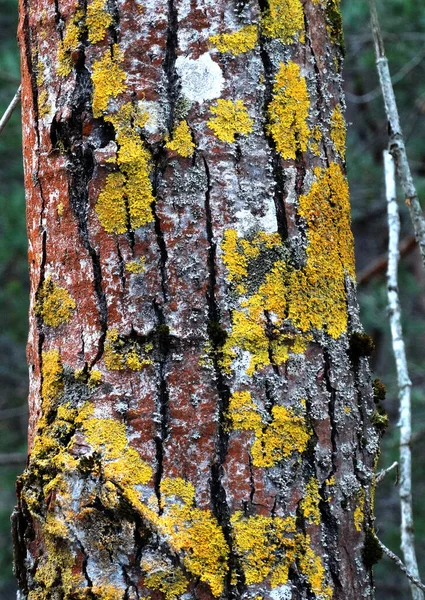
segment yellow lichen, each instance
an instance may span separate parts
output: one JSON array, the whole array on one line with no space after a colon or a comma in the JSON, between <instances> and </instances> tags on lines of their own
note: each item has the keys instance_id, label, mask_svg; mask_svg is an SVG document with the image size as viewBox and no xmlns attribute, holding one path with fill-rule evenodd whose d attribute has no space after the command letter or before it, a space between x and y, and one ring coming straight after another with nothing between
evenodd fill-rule
<instances>
[{"instance_id":1,"label":"yellow lichen","mask_svg":"<svg viewBox=\"0 0 425 600\"><path fill-rule=\"evenodd\" d=\"M186 158L192 156L195 148L195 144L193 142L191 133L188 124L186 120L182 120L177 126L174 130L172 140L166 143L166 147L171 150L177 152L181 156Z\"/></svg>"},{"instance_id":2,"label":"yellow lichen","mask_svg":"<svg viewBox=\"0 0 425 600\"><path fill-rule=\"evenodd\" d=\"M276 405L272 409L272 419L270 423L264 421L258 408L254 403L248 390L234 393L230 398L228 416L231 426L235 430L244 430L251 431L256 435L251 450L253 465L260 467L272 467L284 458L288 458L296 452L303 453L306 449L311 434L304 417L297 414L294 409Z\"/></svg>"},{"instance_id":3,"label":"yellow lichen","mask_svg":"<svg viewBox=\"0 0 425 600\"><path fill-rule=\"evenodd\" d=\"M45 324L54 327L69 321L73 310L76 308L75 300L71 297L66 289L56 285L49 275L42 285L38 293L37 301L35 307L35 313L40 316Z\"/></svg>"},{"instance_id":4,"label":"yellow lichen","mask_svg":"<svg viewBox=\"0 0 425 600\"><path fill-rule=\"evenodd\" d=\"M141 139L135 125L140 128L146 121L147 116L144 112L141 116L135 108L128 102L115 115L106 115L105 119L113 124L116 131L116 140L119 146L117 160L119 172L110 173L107 177L105 186L99 195L96 207L96 211L100 221L105 230L110 233L124 233L129 229L133 230L145 225L153 220L151 204L155 201L152 194L152 184L150 180L150 154Z\"/></svg>"},{"instance_id":5,"label":"yellow lichen","mask_svg":"<svg viewBox=\"0 0 425 600\"><path fill-rule=\"evenodd\" d=\"M222 33L217 35L211 36L209 41L222 53L229 53L236 56L254 49L257 44L258 38L258 31L256 25L247 25L236 31L229 33Z\"/></svg>"},{"instance_id":6,"label":"yellow lichen","mask_svg":"<svg viewBox=\"0 0 425 600\"><path fill-rule=\"evenodd\" d=\"M131 273L134 274L143 274L145 270L145 257L141 257L137 259L126 264L126 270Z\"/></svg>"},{"instance_id":7,"label":"yellow lichen","mask_svg":"<svg viewBox=\"0 0 425 600\"><path fill-rule=\"evenodd\" d=\"M100 117L107 111L109 99L118 97L126 88L126 72L119 66L123 59L123 55L119 49L117 44L112 47L112 52L108 51L99 59L94 62L92 68L93 95L92 104L94 117Z\"/></svg>"},{"instance_id":8,"label":"yellow lichen","mask_svg":"<svg viewBox=\"0 0 425 600\"><path fill-rule=\"evenodd\" d=\"M144 585L148 588L162 592L164 594L165 600L174 600L181 597L187 590L189 583L183 572L180 568L162 564L156 565L153 567L146 561L142 561L142 569L148 572L145 578Z\"/></svg>"},{"instance_id":9,"label":"yellow lichen","mask_svg":"<svg viewBox=\"0 0 425 600\"><path fill-rule=\"evenodd\" d=\"M335 108L332 115L331 120L331 128L330 135L336 150L343 159L345 157L346 145L346 123L342 111L341 106L338 104Z\"/></svg>"},{"instance_id":10,"label":"yellow lichen","mask_svg":"<svg viewBox=\"0 0 425 600\"><path fill-rule=\"evenodd\" d=\"M80 22L83 17L83 11L77 10L73 16L69 24L67 25L63 39L60 41L58 51L58 60L57 73L59 76L66 77L72 72L73 64L72 53L79 47L81 32Z\"/></svg>"},{"instance_id":11,"label":"yellow lichen","mask_svg":"<svg viewBox=\"0 0 425 600\"><path fill-rule=\"evenodd\" d=\"M300 507L303 514L305 518L308 522L320 525L320 515L319 504L321 499L319 489L319 483L316 478L312 477L307 484L305 489L304 496L300 503Z\"/></svg>"},{"instance_id":12,"label":"yellow lichen","mask_svg":"<svg viewBox=\"0 0 425 600\"><path fill-rule=\"evenodd\" d=\"M88 38L91 43L94 44L103 40L107 31L107 29L110 25L112 21L111 15L105 10L106 4L106 0L93 0L87 7L86 24L88 32Z\"/></svg>"},{"instance_id":13,"label":"yellow lichen","mask_svg":"<svg viewBox=\"0 0 425 600\"><path fill-rule=\"evenodd\" d=\"M120 337L118 330L113 328L107 332L104 351L104 360L106 367L110 370L123 370L127 368L135 371L139 371L145 366L152 364L152 362L148 355L152 348L149 343L142 346L133 340Z\"/></svg>"},{"instance_id":14,"label":"yellow lichen","mask_svg":"<svg viewBox=\"0 0 425 600\"><path fill-rule=\"evenodd\" d=\"M268 9L264 12L262 20L262 29L265 36L278 39L285 44L290 44L295 42L297 38L303 43L305 37L304 30L304 14L303 7L300 0L269 0L268 5Z\"/></svg>"},{"instance_id":15,"label":"yellow lichen","mask_svg":"<svg viewBox=\"0 0 425 600\"><path fill-rule=\"evenodd\" d=\"M53 401L56 400L63 390L63 368L60 356L59 350L54 349L43 353L42 356L42 392L43 406L45 411Z\"/></svg>"},{"instance_id":16,"label":"yellow lichen","mask_svg":"<svg viewBox=\"0 0 425 600\"><path fill-rule=\"evenodd\" d=\"M48 101L48 92L45 90L43 90L39 93L38 98L38 107L39 115L41 118L45 117L50 113L51 107L49 102Z\"/></svg>"},{"instance_id":17,"label":"yellow lichen","mask_svg":"<svg viewBox=\"0 0 425 600\"><path fill-rule=\"evenodd\" d=\"M323 135L321 129L319 125L316 125L313 129L311 133L310 148L314 155L319 156L320 156L321 152L321 147L320 147L323 137Z\"/></svg>"},{"instance_id":18,"label":"yellow lichen","mask_svg":"<svg viewBox=\"0 0 425 600\"><path fill-rule=\"evenodd\" d=\"M96 369L93 369L90 373L89 378L87 384L90 389L92 389L100 385L102 379L102 375L100 371Z\"/></svg>"},{"instance_id":19,"label":"yellow lichen","mask_svg":"<svg viewBox=\"0 0 425 600\"><path fill-rule=\"evenodd\" d=\"M253 120L249 117L248 112L242 100L238 100L234 102L230 100L218 99L216 106L211 107L211 113L216 116L212 118L207 122L208 126L220 140L229 143L234 143L236 134L247 135L253 130Z\"/></svg>"},{"instance_id":20,"label":"yellow lichen","mask_svg":"<svg viewBox=\"0 0 425 600\"><path fill-rule=\"evenodd\" d=\"M94 597L98 600L122 600L125 595L125 589L119 588L109 584L105 584L103 585L95 585L89 588L89 594Z\"/></svg>"},{"instance_id":21,"label":"yellow lichen","mask_svg":"<svg viewBox=\"0 0 425 600\"><path fill-rule=\"evenodd\" d=\"M266 129L275 142L277 150L284 159L295 159L297 152L306 152L311 132L307 123L310 101L305 78L300 75L300 67L295 62L290 62L286 65L282 62L273 87L273 97L268 108L268 114L269 124Z\"/></svg>"},{"instance_id":22,"label":"yellow lichen","mask_svg":"<svg viewBox=\"0 0 425 600\"><path fill-rule=\"evenodd\" d=\"M195 492L193 485L179 478L174 479L164 478L161 484L161 504L164 512L160 519L160 528L175 549L184 553L184 564L187 570L204 582L208 583L214 596L219 597L223 590L224 580L228 571L228 563L229 549L222 530L215 518L210 512L197 509L194 504Z\"/></svg>"},{"instance_id":23,"label":"yellow lichen","mask_svg":"<svg viewBox=\"0 0 425 600\"><path fill-rule=\"evenodd\" d=\"M311 541L310 536L306 535L305 537L299 535L297 538L297 559L301 573L305 575L313 593L322 600L331 600L333 595L332 588L328 585L326 585L326 580L325 569L320 556L316 555L311 547Z\"/></svg>"},{"instance_id":24,"label":"yellow lichen","mask_svg":"<svg viewBox=\"0 0 425 600\"><path fill-rule=\"evenodd\" d=\"M365 490L361 489L357 496L357 505L354 511L353 517L354 521L355 529L359 532L361 532L363 528L363 524L365 519L364 511L365 499Z\"/></svg>"},{"instance_id":25,"label":"yellow lichen","mask_svg":"<svg viewBox=\"0 0 425 600\"><path fill-rule=\"evenodd\" d=\"M290 566L295 560L296 555L294 538L287 535L296 532L295 517L288 517L284 519L277 517L268 517L260 515L247 517L240 511L236 511L231 518L231 524L235 550L239 558L245 577L246 584L250 585L263 582L266 578L270 578L270 584L272 588L286 584L288 579L288 573Z\"/></svg>"}]
</instances>

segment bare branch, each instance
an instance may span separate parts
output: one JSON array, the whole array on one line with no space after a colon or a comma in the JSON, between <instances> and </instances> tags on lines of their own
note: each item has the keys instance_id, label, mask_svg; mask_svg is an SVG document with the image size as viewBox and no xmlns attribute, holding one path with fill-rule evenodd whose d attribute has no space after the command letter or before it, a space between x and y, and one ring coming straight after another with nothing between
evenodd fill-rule
<instances>
[{"instance_id":1,"label":"bare branch","mask_svg":"<svg viewBox=\"0 0 425 600\"><path fill-rule=\"evenodd\" d=\"M19 103L21 98L21 85L20 85L11 102L0 120L0 133L1 133L14 111L16 107Z\"/></svg>"},{"instance_id":2,"label":"bare branch","mask_svg":"<svg viewBox=\"0 0 425 600\"><path fill-rule=\"evenodd\" d=\"M393 350L395 358L399 391L400 415L400 486L399 491L401 511L401 547L407 567L414 577L419 578L419 574L414 544L414 536L412 502L411 461L411 389L412 385L409 375L401 322L401 310L398 292L398 274L400 223L396 194L396 175L394 159L389 151L384 151L386 193L387 201L389 236L388 267L387 273L388 289L388 304ZM424 600L424 595L417 587L411 586L413 600Z\"/></svg>"},{"instance_id":3,"label":"bare branch","mask_svg":"<svg viewBox=\"0 0 425 600\"><path fill-rule=\"evenodd\" d=\"M416 588L419 588L418 593L420 589L421 590L425 591L425 586L418 578L411 574L399 557L395 554L381 542L375 534L375 539L382 550L389 558L395 562L399 568L406 576Z\"/></svg>"},{"instance_id":4,"label":"bare branch","mask_svg":"<svg viewBox=\"0 0 425 600\"><path fill-rule=\"evenodd\" d=\"M376 484L379 484L386 476L389 472L391 472L395 467L397 470L397 480L398 478L398 470L399 464L398 462L394 462L391 466L386 469L381 470L376 476L375 480Z\"/></svg>"},{"instance_id":5,"label":"bare branch","mask_svg":"<svg viewBox=\"0 0 425 600\"><path fill-rule=\"evenodd\" d=\"M394 159L397 169L398 176L405 196L406 203L409 209L416 239L420 248L422 259L425 266L425 219L419 201L418 196L409 165L393 87L379 23L375 0L369 0L372 28L377 60L376 62L389 126L389 150Z\"/></svg>"},{"instance_id":6,"label":"bare branch","mask_svg":"<svg viewBox=\"0 0 425 600\"><path fill-rule=\"evenodd\" d=\"M27 459L27 455L24 453L20 453L16 452L14 453L0 453L0 466L1 466L24 465Z\"/></svg>"}]
</instances>

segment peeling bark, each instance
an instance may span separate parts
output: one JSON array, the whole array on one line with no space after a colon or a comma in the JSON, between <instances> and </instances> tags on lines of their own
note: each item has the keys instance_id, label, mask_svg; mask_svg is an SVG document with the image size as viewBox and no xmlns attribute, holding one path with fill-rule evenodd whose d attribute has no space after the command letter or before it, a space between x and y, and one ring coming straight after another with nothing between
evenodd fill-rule
<instances>
[{"instance_id":1,"label":"peeling bark","mask_svg":"<svg viewBox=\"0 0 425 600\"><path fill-rule=\"evenodd\" d=\"M373 425L374 403L367 358L371 348L358 319L347 186L344 173L344 122L341 78L342 46L338 0L232 0L160 0L141 3L97 0L80 4L68 1L22 0L20 30L25 173L31 278L31 303L28 357L30 368L30 418L28 467L18 482L18 506L14 515L15 568L22 596L28 600L63 599L135 600L140 599L346 599L373 598L372 566L378 553L373 532L373 500L379 433Z\"/></svg>"}]
</instances>

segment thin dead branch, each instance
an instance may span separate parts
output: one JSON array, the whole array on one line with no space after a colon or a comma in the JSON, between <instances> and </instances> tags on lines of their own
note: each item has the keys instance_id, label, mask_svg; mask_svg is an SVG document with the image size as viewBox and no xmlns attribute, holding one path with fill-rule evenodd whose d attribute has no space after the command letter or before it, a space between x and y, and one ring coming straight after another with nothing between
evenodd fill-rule
<instances>
[{"instance_id":1,"label":"thin dead branch","mask_svg":"<svg viewBox=\"0 0 425 600\"><path fill-rule=\"evenodd\" d=\"M21 99L21 84L12 100L7 108L5 112L0 120L0 133L2 132L5 126L9 120L15 109L19 103Z\"/></svg>"},{"instance_id":2,"label":"thin dead branch","mask_svg":"<svg viewBox=\"0 0 425 600\"><path fill-rule=\"evenodd\" d=\"M425 219L420 204L407 157L406 149L397 106L388 63L385 53L384 44L380 28L375 0L369 0L372 31L377 59L376 61L389 128L389 150L395 162L399 179L401 184L412 222L416 239L420 248L422 259L425 266Z\"/></svg>"},{"instance_id":3,"label":"thin dead branch","mask_svg":"<svg viewBox=\"0 0 425 600\"><path fill-rule=\"evenodd\" d=\"M417 590L420 594L419 590L425 591L425 585L416 577L409 571L399 557L395 554L379 540L375 534L375 538L379 546L383 552L385 554L394 562L416 588L420 588Z\"/></svg>"},{"instance_id":4,"label":"thin dead branch","mask_svg":"<svg viewBox=\"0 0 425 600\"><path fill-rule=\"evenodd\" d=\"M411 461L411 438L412 434L411 417L411 391L412 385L409 375L401 322L401 310L398 292L398 273L399 251L400 221L396 195L396 173L395 164L392 154L388 151L384 151L384 158L386 193L388 216L389 235L387 280L389 316L393 349L396 365L399 394L400 418L399 422L400 430L400 485L399 490L401 513L401 546L405 562L409 571L415 578L419 579L419 574L415 549L413 519L412 500ZM414 586L410 586L413 600L424 600L424 594Z\"/></svg>"}]
</instances>

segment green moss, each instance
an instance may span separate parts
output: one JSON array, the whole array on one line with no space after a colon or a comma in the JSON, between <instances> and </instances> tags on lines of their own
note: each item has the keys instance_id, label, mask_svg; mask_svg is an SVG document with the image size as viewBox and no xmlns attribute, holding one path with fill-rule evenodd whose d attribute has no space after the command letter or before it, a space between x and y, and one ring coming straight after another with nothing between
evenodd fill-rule
<instances>
[{"instance_id":1,"label":"green moss","mask_svg":"<svg viewBox=\"0 0 425 600\"><path fill-rule=\"evenodd\" d=\"M215 321L209 321L207 325L207 333L212 345L215 349L219 349L223 347L228 337L227 331L223 328L219 322Z\"/></svg>"},{"instance_id":2,"label":"green moss","mask_svg":"<svg viewBox=\"0 0 425 600\"><path fill-rule=\"evenodd\" d=\"M372 354L375 349L375 345L372 338L368 334L361 332L353 332L350 337L349 344L349 356L351 361L354 365L358 365L361 358L368 357Z\"/></svg>"},{"instance_id":3,"label":"green moss","mask_svg":"<svg viewBox=\"0 0 425 600\"><path fill-rule=\"evenodd\" d=\"M385 385L380 379L376 378L373 382L373 388L375 404L384 401L386 397L386 387Z\"/></svg>"},{"instance_id":4,"label":"green moss","mask_svg":"<svg viewBox=\"0 0 425 600\"><path fill-rule=\"evenodd\" d=\"M366 568L370 570L377 563L382 559L383 552L379 544L373 529L367 529L365 534L365 538L363 547L362 552L362 558Z\"/></svg>"},{"instance_id":5,"label":"green moss","mask_svg":"<svg viewBox=\"0 0 425 600\"><path fill-rule=\"evenodd\" d=\"M341 11L340 4L340 0L327 0L326 7L327 28L331 41L340 45L343 53L345 53L345 46L343 28L343 24Z\"/></svg>"}]
</instances>

